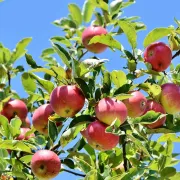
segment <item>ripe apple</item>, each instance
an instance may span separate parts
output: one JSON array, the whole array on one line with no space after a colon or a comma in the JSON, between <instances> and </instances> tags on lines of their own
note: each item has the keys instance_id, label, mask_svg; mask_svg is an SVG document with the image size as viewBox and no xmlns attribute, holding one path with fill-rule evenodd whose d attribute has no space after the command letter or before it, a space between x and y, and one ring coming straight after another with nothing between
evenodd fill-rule
<instances>
[{"instance_id":1,"label":"ripe apple","mask_svg":"<svg viewBox=\"0 0 180 180\"><path fill-rule=\"evenodd\" d=\"M93 121L95 122L90 123L86 129L81 132L81 133L85 139L86 137L86 139L89 144L89 145L98 150L103 151L110 150L116 146L118 144L119 140L119 136L110 133L106 133L105 130L108 126L105 124L97 120Z\"/></svg>"},{"instance_id":2,"label":"ripe apple","mask_svg":"<svg viewBox=\"0 0 180 180\"><path fill-rule=\"evenodd\" d=\"M48 123L49 119L48 121L49 116L53 114L54 112L51 107L50 104L46 104L42 105L35 110L32 118L32 122L35 129L41 133L45 135L49 134L48 133Z\"/></svg>"},{"instance_id":3,"label":"ripe apple","mask_svg":"<svg viewBox=\"0 0 180 180\"><path fill-rule=\"evenodd\" d=\"M148 100L147 102L147 106L144 114L147 113L147 112L152 110L156 112L160 112L160 113L164 114L166 113L164 109L161 104L160 104L157 102L153 100ZM166 121L166 117L164 117L155 122L151 124L146 125L147 127L152 129L161 127L165 122Z\"/></svg>"},{"instance_id":4,"label":"ripe apple","mask_svg":"<svg viewBox=\"0 0 180 180\"><path fill-rule=\"evenodd\" d=\"M26 104L21 100L15 99L13 100L9 100L4 106L1 112L2 115L6 117L9 121L17 115L22 121L25 121L28 111Z\"/></svg>"},{"instance_id":5,"label":"ripe apple","mask_svg":"<svg viewBox=\"0 0 180 180\"><path fill-rule=\"evenodd\" d=\"M55 177L59 174L61 167L61 162L58 156L53 151L47 150L38 150L33 156L31 162L31 169L34 175L39 179L51 179Z\"/></svg>"},{"instance_id":6,"label":"ripe apple","mask_svg":"<svg viewBox=\"0 0 180 180\"><path fill-rule=\"evenodd\" d=\"M20 134L16 139L19 140L24 140L22 139L27 140L30 138L36 136L33 134L28 135L30 136L25 136L25 134L31 129L29 128L20 128L21 133Z\"/></svg>"},{"instance_id":7,"label":"ripe apple","mask_svg":"<svg viewBox=\"0 0 180 180\"><path fill-rule=\"evenodd\" d=\"M150 44L146 49L144 53L144 58L146 63L147 62L151 64L154 71L161 72L167 69L169 66L171 62L172 58L172 53L170 48L165 43L161 42L157 42Z\"/></svg>"},{"instance_id":8,"label":"ripe apple","mask_svg":"<svg viewBox=\"0 0 180 180\"><path fill-rule=\"evenodd\" d=\"M134 118L138 117L142 115L143 115L144 112L146 108L147 99L146 98L142 93L138 91L135 91L130 94L133 96L128 99L126 99L122 102L126 105L128 112L128 116Z\"/></svg>"},{"instance_id":9,"label":"ripe apple","mask_svg":"<svg viewBox=\"0 0 180 180\"><path fill-rule=\"evenodd\" d=\"M86 49L94 53L100 53L104 51L105 51L105 50L107 47L107 45L99 43L94 43L89 45L89 41L95 36L100 35L107 34L107 30L104 28L100 26L91 26L87 28L83 31L82 36L82 42Z\"/></svg>"},{"instance_id":10,"label":"ripe apple","mask_svg":"<svg viewBox=\"0 0 180 180\"><path fill-rule=\"evenodd\" d=\"M62 117L68 118L66 117L72 117L83 108L85 102L85 98L83 93L82 92L77 86L73 85L65 85L57 87L52 91L50 98L50 104L55 113Z\"/></svg>"},{"instance_id":11,"label":"ripe apple","mask_svg":"<svg viewBox=\"0 0 180 180\"><path fill-rule=\"evenodd\" d=\"M121 122L122 125L125 121L127 117L127 109L123 102L120 101L113 98L111 98L107 97L100 100L98 104L96 105L95 110L96 116L99 120L100 121L108 125L112 125L111 124L115 119L119 119Z\"/></svg>"},{"instance_id":12,"label":"ripe apple","mask_svg":"<svg viewBox=\"0 0 180 180\"><path fill-rule=\"evenodd\" d=\"M179 103L180 95L180 86L177 85L172 83L166 83L161 86L162 92L161 91L160 101L164 108L167 113L172 114L179 113L180 111L180 101Z\"/></svg>"}]
</instances>

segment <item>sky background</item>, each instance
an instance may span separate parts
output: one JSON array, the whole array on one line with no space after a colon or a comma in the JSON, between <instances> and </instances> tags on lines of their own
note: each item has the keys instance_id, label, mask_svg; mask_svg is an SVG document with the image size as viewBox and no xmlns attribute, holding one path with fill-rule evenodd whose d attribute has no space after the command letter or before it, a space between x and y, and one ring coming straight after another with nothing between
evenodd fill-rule
<instances>
[{"instance_id":1,"label":"sky background","mask_svg":"<svg viewBox=\"0 0 180 180\"><path fill-rule=\"evenodd\" d=\"M51 46L49 40L53 36L63 35L62 31L57 27L51 24L55 20L67 16L68 12L68 3L76 3L82 7L84 1L82 0L38 0L4 0L6 1L0 4L0 42L10 49L13 50L16 44L20 40L25 37L33 37L32 41L28 47L28 53L31 54L38 64L43 64L43 61L39 58L43 49L47 48ZM138 33L138 48L143 49L143 40L148 33L148 32L157 27L167 27L170 25L175 25L174 20L173 22L174 17L180 20L180 13L179 9L180 5L180 0L137 0L136 4L133 5L128 8L124 9L124 13L123 16L139 16L141 17L140 21L144 22L147 26L147 30ZM114 53L108 49L106 52L98 56L102 58L106 58L110 60L106 66L109 70L118 69L122 69L125 60L121 59L118 52ZM27 95L23 90L21 85L20 76L12 81L12 88L16 90L20 95L22 97L26 97ZM65 173L61 173L56 179L61 179L65 178L71 180L79 179L79 177ZM22 58L16 62L17 65L24 65L27 71L28 67L26 64L25 58ZM129 46L126 39L122 37L121 42L127 50ZM174 61L175 65L179 60L180 62L180 57L177 57ZM175 152L177 152L180 147L177 143L176 145ZM180 166L178 164L177 169L180 170ZM87 55L91 55L90 53Z\"/></svg>"}]
</instances>

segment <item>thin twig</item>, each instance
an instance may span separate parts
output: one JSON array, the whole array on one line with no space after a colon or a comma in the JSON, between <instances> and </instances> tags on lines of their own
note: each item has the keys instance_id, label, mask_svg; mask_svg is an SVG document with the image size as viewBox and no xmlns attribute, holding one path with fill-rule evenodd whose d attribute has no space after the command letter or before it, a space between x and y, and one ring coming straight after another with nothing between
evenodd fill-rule
<instances>
[{"instance_id":1,"label":"thin twig","mask_svg":"<svg viewBox=\"0 0 180 180\"><path fill-rule=\"evenodd\" d=\"M125 173L128 169L128 161L126 155L126 142L127 144L126 139L126 130L125 132L125 136L123 140L122 147L123 153L123 157L124 165L123 163L124 167Z\"/></svg>"},{"instance_id":2,"label":"thin twig","mask_svg":"<svg viewBox=\"0 0 180 180\"><path fill-rule=\"evenodd\" d=\"M79 58L79 60L89 51L87 50L84 52L83 52Z\"/></svg>"},{"instance_id":3,"label":"thin twig","mask_svg":"<svg viewBox=\"0 0 180 180\"><path fill-rule=\"evenodd\" d=\"M179 50L173 55L172 60L176 57L180 55L180 50Z\"/></svg>"},{"instance_id":4,"label":"thin twig","mask_svg":"<svg viewBox=\"0 0 180 180\"><path fill-rule=\"evenodd\" d=\"M76 176L85 177L86 175L74 172L66 169L62 169L62 171L68 172L68 173L76 175Z\"/></svg>"},{"instance_id":5,"label":"thin twig","mask_svg":"<svg viewBox=\"0 0 180 180\"><path fill-rule=\"evenodd\" d=\"M21 161L19 157L18 158L17 154L15 154L16 159L24 166L29 169L31 169L28 165Z\"/></svg>"}]
</instances>

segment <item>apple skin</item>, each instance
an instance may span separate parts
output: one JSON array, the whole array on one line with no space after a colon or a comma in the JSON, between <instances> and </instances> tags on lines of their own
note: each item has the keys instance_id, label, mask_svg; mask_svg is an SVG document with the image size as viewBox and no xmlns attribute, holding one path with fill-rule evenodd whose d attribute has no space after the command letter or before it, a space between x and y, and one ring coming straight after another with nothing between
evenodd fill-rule
<instances>
[{"instance_id":1,"label":"apple skin","mask_svg":"<svg viewBox=\"0 0 180 180\"><path fill-rule=\"evenodd\" d=\"M73 85L64 85L62 86L56 87L52 92L50 98L50 104L55 113L62 117L66 118L75 116L83 107L85 102L85 97L83 93L77 86Z\"/></svg>"},{"instance_id":2,"label":"apple skin","mask_svg":"<svg viewBox=\"0 0 180 180\"><path fill-rule=\"evenodd\" d=\"M17 115L22 121L25 121L26 117L28 113L28 110L26 105L22 100L14 99L15 100L10 100L6 103L5 104L1 112L2 115L6 117L9 121Z\"/></svg>"},{"instance_id":3,"label":"apple skin","mask_svg":"<svg viewBox=\"0 0 180 180\"><path fill-rule=\"evenodd\" d=\"M124 103L120 101L113 98L111 98L107 97L100 100L98 104L96 105L95 110L96 116L99 120L100 121L108 125L112 125L111 124L116 118L120 120L122 125L124 123L127 117L127 109Z\"/></svg>"},{"instance_id":4,"label":"apple skin","mask_svg":"<svg viewBox=\"0 0 180 180\"><path fill-rule=\"evenodd\" d=\"M180 101L179 103L180 97L180 86L177 85L173 83L166 83L161 86L162 91L161 92L160 101L164 108L167 113L171 114L175 114L180 112Z\"/></svg>"},{"instance_id":5,"label":"apple skin","mask_svg":"<svg viewBox=\"0 0 180 180\"><path fill-rule=\"evenodd\" d=\"M154 71L161 72L167 69L169 66L171 62L172 58L172 53L170 48L165 43L161 42L157 42L150 44L146 49L144 53L144 58L146 63L147 62L151 64Z\"/></svg>"},{"instance_id":6,"label":"apple skin","mask_svg":"<svg viewBox=\"0 0 180 180\"><path fill-rule=\"evenodd\" d=\"M104 28L100 26L91 26L87 28L83 31L82 36L82 42L86 49L94 53L100 53L104 51L105 51L108 46L100 43L96 43L88 45L89 41L95 36L100 35L107 34L107 30Z\"/></svg>"},{"instance_id":7,"label":"apple skin","mask_svg":"<svg viewBox=\"0 0 180 180\"><path fill-rule=\"evenodd\" d=\"M166 114L166 113L162 105L157 102L153 100L148 100L147 102L147 106L144 114L148 112L149 111L154 110L152 111L163 113L161 114ZM166 117L164 117L155 122L151 124L146 125L148 128L153 129L161 127L165 122L166 121Z\"/></svg>"},{"instance_id":8,"label":"apple skin","mask_svg":"<svg viewBox=\"0 0 180 180\"><path fill-rule=\"evenodd\" d=\"M36 137L35 136L33 133L28 136L25 136L26 132L27 132L31 129L29 128L20 128L21 133L20 134L16 139L19 140L24 140L22 139L27 140L32 137Z\"/></svg>"},{"instance_id":9,"label":"apple skin","mask_svg":"<svg viewBox=\"0 0 180 180\"><path fill-rule=\"evenodd\" d=\"M31 162L31 169L34 175L39 179L43 180L47 180L51 179L55 177L59 174L61 167L61 162L58 156L53 151L47 150L38 150L33 156Z\"/></svg>"},{"instance_id":10,"label":"apple skin","mask_svg":"<svg viewBox=\"0 0 180 180\"><path fill-rule=\"evenodd\" d=\"M82 131L81 132L81 133L86 139L89 144L89 145L98 150L103 151L110 150L114 148L118 144L119 140L119 136L110 133L106 133L105 130L108 126L105 124L97 120L93 121L95 122L90 123L86 129Z\"/></svg>"},{"instance_id":11,"label":"apple skin","mask_svg":"<svg viewBox=\"0 0 180 180\"><path fill-rule=\"evenodd\" d=\"M144 112L146 108L147 100L145 96L140 92L139 91L135 91L129 94L134 95L128 99L123 100L123 102L126 106L128 111L128 116L132 118L135 118L140 116L143 115Z\"/></svg>"}]
</instances>

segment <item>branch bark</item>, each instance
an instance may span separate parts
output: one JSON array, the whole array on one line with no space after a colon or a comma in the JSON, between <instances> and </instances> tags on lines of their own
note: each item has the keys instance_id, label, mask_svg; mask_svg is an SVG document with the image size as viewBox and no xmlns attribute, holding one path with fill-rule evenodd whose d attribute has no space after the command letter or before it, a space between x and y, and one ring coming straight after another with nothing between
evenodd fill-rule
<instances>
[{"instance_id":1,"label":"branch bark","mask_svg":"<svg viewBox=\"0 0 180 180\"><path fill-rule=\"evenodd\" d=\"M64 171L77 176L83 177L87 176L86 175L74 172L66 169L62 169L62 171Z\"/></svg>"},{"instance_id":2,"label":"branch bark","mask_svg":"<svg viewBox=\"0 0 180 180\"><path fill-rule=\"evenodd\" d=\"M125 136L123 138L122 148L123 152L123 157L124 165L123 163L124 167L125 173L128 169L128 161L126 155L126 142L127 144L126 137L126 129L125 131Z\"/></svg>"},{"instance_id":3,"label":"branch bark","mask_svg":"<svg viewBox=\"0 0 180 180\"><path fill-rule=\"evenodd\" d=\"M179 50L173 55L172 60L176 57L180 55L180 50Z\"/></svg>"}]
</instances>

